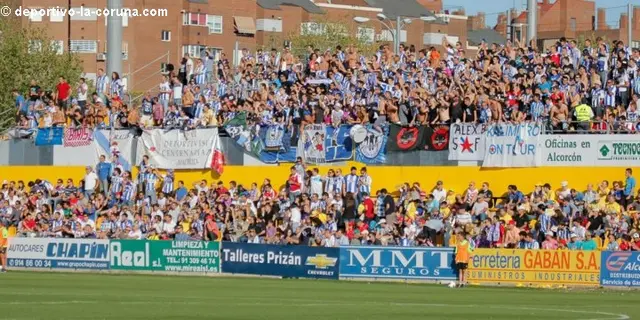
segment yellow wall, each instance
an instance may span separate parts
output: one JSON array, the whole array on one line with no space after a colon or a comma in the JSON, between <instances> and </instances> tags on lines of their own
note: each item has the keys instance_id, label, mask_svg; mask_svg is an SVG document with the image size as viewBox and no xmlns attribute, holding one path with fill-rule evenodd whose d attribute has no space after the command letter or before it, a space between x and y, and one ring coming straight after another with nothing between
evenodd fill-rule
<instances>
[{"instance_id":1,"label":"yellow wall","mask_svg":"<svg viewBox=\"0 0 640 320\"><path fill-rule=\"evenodd\" d=\"M559 187L561 181L568 180L571 187L581 190L585 188L588 183L598 183L603 180L624 180L624 168L586 168L580 167L508 168L503 169L472 167L368 167L369 173L372 177L374 191L384 187L392 191L398 185L405 182L419 182L423 188L431 188L437 180L443 180L446 188L455 190L460 193L465 189L470 181L475 181L478 186L483 182L487 181L496 195L506 191L507 185L514 184L524 191L531 191L535 183L550 183L554 189ZM226 183L232 180L249 187L252 182L257 182L259 186L265 178L270 178L275 186L279 186L284 183L290 171L290 165L281 166L227 166L221 178L209 170L199 170L177 171L177 180L184 180L189 186L193 182L204 178L210 182L221 179ZM84 174L84 167L4 166L0 168L0 180L16 181L21 180L27 182L41 177L54 183L57 178L72 178L77 182ZM321 167L320 171L323 175L331 168L335 169L339 167ZM350 166L342 167L343 173L348 173ZM640 169L636 169L634 173L638 178ZM363 165L353 163L359 169Z\"/></svg>"}]
</instances>

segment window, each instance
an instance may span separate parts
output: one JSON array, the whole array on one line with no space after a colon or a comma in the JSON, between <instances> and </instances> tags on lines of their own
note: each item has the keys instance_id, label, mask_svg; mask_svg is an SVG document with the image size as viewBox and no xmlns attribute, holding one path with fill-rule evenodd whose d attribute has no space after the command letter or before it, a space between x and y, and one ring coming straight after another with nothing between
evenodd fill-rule
<instances>
[{"instance_id":1,"label":"window","mask_svg":"<svg viewBox=\"0 0 640 320\"><path fill-rule=\"evenodd\" d=\"M167 72L167 67L168 63L164 62L161 62L160 65L160 72L163 73L167 73L168 71Z\"/></svg>"},{"instance_id":2,"label":"window","mask_svg":"<svg viewBox=\"0 0 640 320\"><path fill-rule=\"evenodd\" d=\"M213 59L214 61L218 61L220 58L222 53L222 49L213 47L209 47L207 48Z\"/></svg>"},{"instance_id":3,"label":"window","mask_svg":"<svg viewBox=\"0 0 640 320\"><path fill-rule=\"evenodd\" d=\"M206 14L198 13L184 13L183 16L183 25L202 26L207 26L207 16Z\"/></svg>"},{"instance_id":4,"label":"window","mask_svg":"<svg viewBox=\"0 0 640 320\"><path fill-rule=\"evenodd\" d=\"M183 47L183 55L185 54L189 54L190 57L200 57L202 51L206 49L206 47L201 45L186 45L184 46Z\"/></svg>"},{"instance_id":5,"label":"window","mask_svg":"<svg viewBox=\"0 0 640 320\"><path fill-rule=\"evenodd\" d=\"M42 48L42 44L41 40L30 40L29 43L28 49L28 53L31 54L39 52L41 52Z\"/></svg>"},{"instance_id":6,"label":"window","mask_svg":"<svg viewBox=\"0 0 640 320\"><path fill-rule=\"evenodd\" d=\"M161 41L163 41L167 42L171 40L171 31L166 30L162 30L161 33Z\"/></svg>"},{"instance_id":7,"label":"window","mask_svg":"<svg viewBox=\"0 0 640 320\"><path fill-rule=\"evenodd\" d=\"M96 12L98 8L80 7L75 7L70 9L73 10L73 16L70 17L71 20L86 21L97 21L98 17Z\"/></svg>"},{"instance_id":8,"label":"window","mask_svg":"<svg viewBox=\"0 0 640 320\"><path fill-rule=\"evenodd\" d=\"M640 41L632 41L631 47L633 48L637 48L640 49Z\"/></svg>"},{"instance_id":9,"label":"window","mask_svg":"<svg viewBox=\"0 0 640 320\"><path fill-rule=\"evenodd\" d=\"M572 31L576 31L576 27L577 23L576 18L571 18L570 21L570 30Z\"/></svg>"},{"instance_id":10,"label":"window","mask_svg":"<svg viewBox=\"0 0 640 320\"><path fill-rule=\"evenodd\" d=\"M58 55L62 55L64 52L64 41L62 40L51 40L50 47L51 45L51 50L56 52Z\"/></svg>"},{"instance_id":11,"label":"window","mask_svg":"<svg viewBox=\"0 0 640 320\"><path fill-rule=\"evenodd\" d=\"M394 31L386 30L382 30L380 34L378 36L378 41L393 41L394 39L395 29ZM406 42L407 36L407 31L405 30L401 30L400 37L400 42Z\"/></svg>"},{"instance_id":12,"label":"window","mask_svg":"<svg viewBox=\"0 0 640 320\"><path fill-rule=\"evenodd\" d=\"M39 12L40 8L31 8L32 11L29 12L29 20L32 22L42 22L42 16L40 13L42 12Z\"/></svg>"},{"instance_id":13,"label":"window","mask_svg":"<svg viewBox=\"0 0 640 320\"><path fill-rule=\"evenodd\" d=\"M357 31L357 35L358 39L367 43L372 43L374 42L375 34L375 29L371 28L368 28L358 27Z\"/></svg>"},{"instance_id":14,"label":"window","mask_svg":"<svg viewBox=\"0 0 640 320\"><path fill-rule=\"evenodd\" d=\"M209 34L215 33L218 34L222 34L223 32L223 18L222 16L212 15L207 15L207 25L209 29Z\"/></svg>"},{"instance_id":15,"label":"window","mask_svg":"<svg viewBox=\"0 0 640 320\"><path fill-rule=\"evenodd\" d=\"M96 53L97 51L97 41L93 40L71 40L71 51L77 53Z\"/></svg>"},{"instance_id":16,"label":"window","mask_svg":"<svg viewBox=\"0 0 640 320\"><path fill-rule=\"evenodd\" d=\"M64 20L64 15L62 11L54 8L53 7L50 11L50 21L53 22L63 22Z\"/></svg>"},{"instance_id":17,"label":"window","mask_svg":"<svg viewBox=\"0 0 640 320\"><path fill-rule=\"evenodd\" d=\"M301 24L301 35L318 35L323 33L326 29L325 25L320 23L312 22L306 22Z\"/></svg>"}]
</instances>

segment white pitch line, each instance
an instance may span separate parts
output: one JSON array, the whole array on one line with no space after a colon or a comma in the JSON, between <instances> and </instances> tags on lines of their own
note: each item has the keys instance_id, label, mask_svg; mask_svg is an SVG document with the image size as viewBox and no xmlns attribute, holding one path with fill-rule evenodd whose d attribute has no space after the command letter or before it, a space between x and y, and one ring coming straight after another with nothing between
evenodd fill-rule
<instances>
[{"instance_id":1,"label":"white pitch line","mask_svg":"<svg viewBox=\"0 0 640 320\"><path fill-rule=\"evenodd\" d=\"M535 311L554 312L589 315L605 316L596 318L580 318L575 320L627 320L631 318L625 314L614 313L599 311L565 309L551 308L536 308L525 306L516 306L496 305L460 304L420 303L384 302L364 301L351 303L342 301L298 299L277 299L267 302L254 302L265 297L225 297L234 300L255 301L253 302L235 302L229 301L224 304L238 306L271 306L280 307L293 305L297 307L345 306L379 305L402 306L416 306L442 308L483 308L520 311ZM0 305L54 305L77 304L97 304L97 301L86 301L72 300L70 301L43 301L39 302L17 301L0 301ZM183 302L155 301L114 301L113 304L130 305L143 305L160 304L183 305L211 305L211 300L206 301L187 301Z\"/></svg>"}]
</instances>

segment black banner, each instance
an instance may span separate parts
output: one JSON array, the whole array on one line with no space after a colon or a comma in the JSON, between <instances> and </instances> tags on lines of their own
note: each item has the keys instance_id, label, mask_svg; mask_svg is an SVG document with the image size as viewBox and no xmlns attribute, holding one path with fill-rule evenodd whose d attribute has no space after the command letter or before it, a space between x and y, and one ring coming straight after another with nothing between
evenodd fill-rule
<instances>
[{"instance_id":1,"label":"black banner","mask_svg":"<svg viewBox=\"0 0 640 320\"><path fill-rule=\"evenodd\" d=\"M422 126L416 127L403 127L395 124L391 124L389 130L389 137L387 143L387 151L390 152L420 150L424 149L426 141L426 131L427 127Z\"/></svg>"},{"instance_id":2,"label":"black banner","mask_svg":"<svg viewBox=\"0 0 640 320\"><path fill-rule=\"evenodd\" d=\"M432 151L443 151L448 150L450 134L449 130L449 126L442 125L434 127L425 127L425 150Z\"/></svg>"}]
</instances>

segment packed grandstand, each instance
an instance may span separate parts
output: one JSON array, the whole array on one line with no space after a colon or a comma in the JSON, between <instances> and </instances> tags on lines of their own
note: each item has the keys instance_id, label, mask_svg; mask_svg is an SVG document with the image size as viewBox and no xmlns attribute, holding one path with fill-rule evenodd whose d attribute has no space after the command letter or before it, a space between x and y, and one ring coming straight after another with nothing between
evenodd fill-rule
<instances>
[{"instance_id":1,"label":"packed grandstand","mask_svg":"<svg viewBox=\"0 0 640 320\"><path fill-rule=\"evenodd\" d=\"M128 105L118 76L99 73L94 94L82 83L73 87L62 79L56 88L41 88L34 82L29 93L15 92L17 113L16 138L36 138L37 132L49 128L130 129L138 135L147 130L184 131L217 126L224 132L234 130L239 120L251 136L267 126L277 126L294 147L310 128L356 126L387 136L398 128L445 128L454 127L520 126L567 136L576 133L628 135L640 132L640 52L619 41L608 43L599 38L579 49L575 41L562 40L548 48L538 49L518 44L482 44L477 56L470 57L457 44L449 44L444 51L403 46L397 56L385 45L373 56L362 56L352 47L324 51L313 47L301 60L287 51L245 52L238 68L231 67L225 58L214 63L205 51L201 57L184 57L176 70L165 75L156 92L145 95L140 102ZM371 167L317 167L305 157L292 156L289 176L258 177L250 186L223 180L182 181L178 170L159 171L148 157L128 168L119 164L117 149L87 168L82 181L61 177L57 180L3 181L0 196L0 219L16 237L96 238L101 239L196 240L332 247L355 245L453 247L462 233L474 248L499 248L640 251L640 198L632 169L621 168L618 181L594 181L594 185L550 184L545 181L532 185L519 185L516 178L507 190L492 190L492 180L471 182L463 191L448 188L449 181L434 181L432 186L408 181L399 187L379 182L384 188L372 189ZM357 138L359 130L348 131L356 143L375 135ZM437 139L421 145L420 150L437 144ZM605 155L620 146L599 150ZM402 150L403 138L395 141ZM558 143L570 149L569 141ZM470 148L468 140L459 147Z\"/></svg>"}]
</instances>

